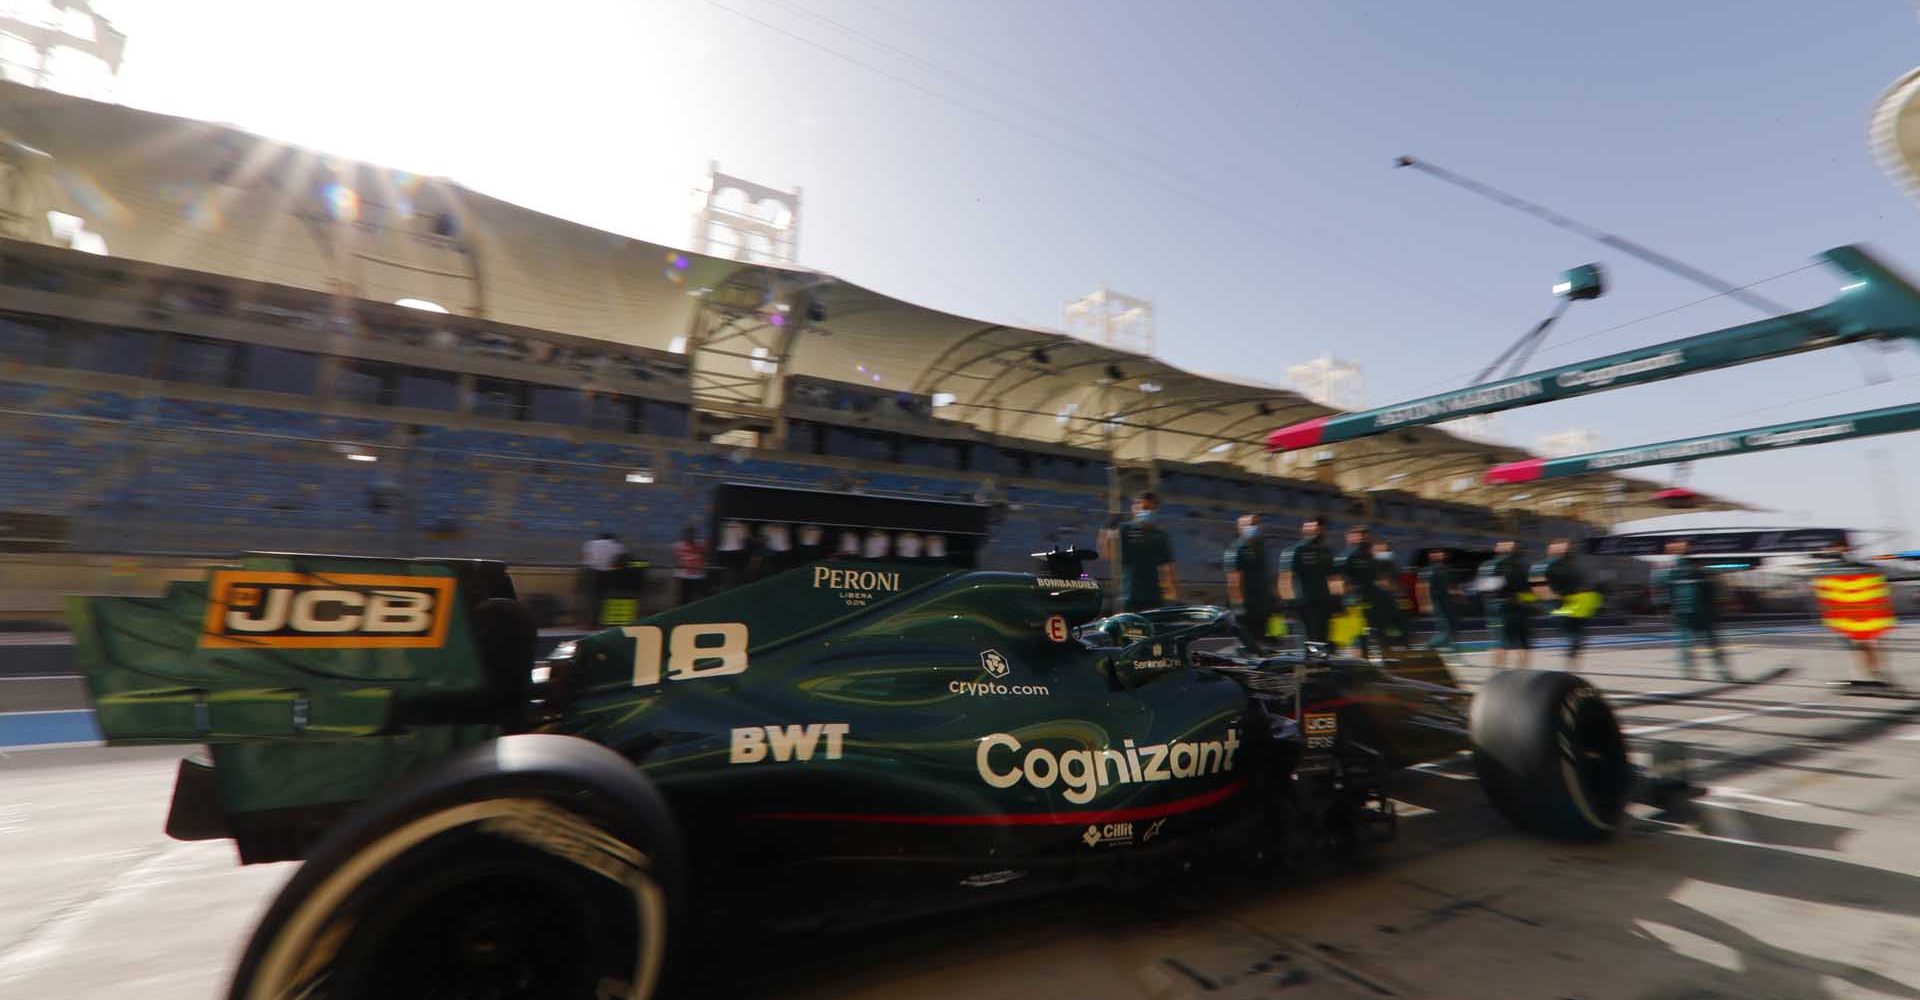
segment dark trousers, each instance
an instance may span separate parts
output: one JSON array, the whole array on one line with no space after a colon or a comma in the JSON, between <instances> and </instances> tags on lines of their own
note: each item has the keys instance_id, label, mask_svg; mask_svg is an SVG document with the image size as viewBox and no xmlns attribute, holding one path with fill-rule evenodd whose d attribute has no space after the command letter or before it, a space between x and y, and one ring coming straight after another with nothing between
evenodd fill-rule
<instances>
[{"instance_id":1,"label":"dark trousers","mask_svg":"<svg viewBox=\"0 0 1920 1000\"><path fill-rule=\"evenodd\" d=\"M600 613L601 572L583 567L577 573L577 591L580 608L578 618L583 625L598 626Z\"/></svg>"},{"instance_id":2,"label":"dark trousers","mask_svg":"<svg viewBox=\"0 0 1920 1000\"><path fill-rule=\"evenodd\" d=\"M705 595L706 582L704 578L693 579L683 578L675 578L676 592L676 605L684 605L700 599Z\"/></svg>"},{"instance_id":3,"label":"dark trousers","mask_svg":"<svg viewBox=\"0 0 1920 1000\"><path fill-rule=\"evenodd\" d=\"M1702 644L1709 650L1716 667L1722 676L1729 675L1725 651L1718 630L1718 622L1711 618L1688 616L1682 616L1675 619L1676 645L1679 662L1684 674L1691 678L1694 674L1693 656L1695 644Z\"/></svg>"},{"instance_id":4,"label":"dark trousers","mask_svg":"<svg viewBox=\"0 0 1920 1000\"><path fill-rule=\"evenodd\" d=\"M1524 605L1509 605L1501 604L1489 609L1488 623L1493 632L1494 642L1499 649L1531 649L1531 621Z\"/></svg>"},{"instance_id":5,"label":"dark trousers","mask_svg":"<svg viewBox=\"0 0 1920 1000\"><path fill-rule=\"evenodd\" d=\"M1324 643L1329 642L1329 624L1333 611L1332 603L1303 602L1296 605L1293 615L1301 626L1302 641Z\"/></svg>"},{"instance_id":6,"label":"dark trousers","mask_svg":"<svg viewBox=\"0 0 1920 1000\"><path fill-rule=\"evenodd\" d=\"M1427 646L1436 649L1450 649L1458 644L1459 621L1455 613L1450 609L1438 611L1433 615L1434 633Z\"/></svg>"},{"instance_id":7,"label":"dark trousers","mask_svg":"<svg viewBox=\"0 0 1920 1000\"><path fill-rule=\"evenodd\" d=\"M1270 606L1260 605L1242 605L1234 609L1237 622L1243 634L1243 638L1251 638L1257 646L1265 646L1270 641L1267 636L1269 620L1272 616L1273 610Z\"/></svg>"},{"instance_id":8,"label":"dark trousers","mask_svg":"<svg viewBox=\"0 0 1920 1000\"><path fill-rule=\"evenodd\" d=\"M1406 632L1402 615L1396 599L1393 594L1380 590L1376 590L1366 594L1364 606L1369 628L1384 641L1397 645L1403 640Z\"/></svg>"},{"instance_id":9,"label":"dark trousers","mask_svg":"<svg viewBox=\"0 0 1920 1000\"><path fill-rule=\"evenodd\" d=\"M1582 651L1585 644L1588 620L1567 615L1559 616L1563 633L1567 642L1567 655L1569 659L1577 657Z\"/></svg>"}]
</instances>

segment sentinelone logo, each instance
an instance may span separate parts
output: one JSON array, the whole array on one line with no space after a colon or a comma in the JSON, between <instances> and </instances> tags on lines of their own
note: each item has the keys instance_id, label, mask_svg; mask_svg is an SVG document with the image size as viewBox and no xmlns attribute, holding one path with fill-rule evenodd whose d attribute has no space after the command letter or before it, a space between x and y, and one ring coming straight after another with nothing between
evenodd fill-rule
<instances>
[{"instance_id":1,"label":"sentinelone logo","mask_svg":"<svg viewBox=\"0 0 1920 1000\"><path fill-rule=\"evenodd\" d=\"M219 569L212 575L201 643L202 648L437 648L444 645L457 583L451 578L358 574L312 574Z\"/></svg>"}]
</instances>

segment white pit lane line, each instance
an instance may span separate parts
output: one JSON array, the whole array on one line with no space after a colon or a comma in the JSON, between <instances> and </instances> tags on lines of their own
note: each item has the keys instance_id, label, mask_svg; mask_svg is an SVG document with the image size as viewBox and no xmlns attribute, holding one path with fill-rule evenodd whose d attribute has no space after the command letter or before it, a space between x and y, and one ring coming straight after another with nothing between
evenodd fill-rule
<instances>
[{"instance_id":1,"label":"white pit lane line","mask_svg":"<svg viewBox=\"0 0 1920 1000\"><path fill-rule=\"evenodd\" d=\"M1623 730L1623 736L1636 737L1708 725L1712 725L1781 712L1799 712L1811 715L1854 719L1863 721L1900 718L1909 715L1910 711L1892 711L1850 706L1836 706L1829 702L1802 702L1778 704L1751 710L1677 721L1670 723L1632 727Z\"/></svg>"},{"instance_id":2,"label":"white pit lane line","mask_svg":"<svg viewBox=\"0 0 1920 1000\"><path fill-rule=\"evenodd\" d=\"M1744 791L1728 786L1709 786L1706 796L1693 800L1697 803L1711 805L1734 805L1735 801L1755 803L1792 808L1808 808L1808 803L1772 797Z\"/></svg>"}]
</instances>

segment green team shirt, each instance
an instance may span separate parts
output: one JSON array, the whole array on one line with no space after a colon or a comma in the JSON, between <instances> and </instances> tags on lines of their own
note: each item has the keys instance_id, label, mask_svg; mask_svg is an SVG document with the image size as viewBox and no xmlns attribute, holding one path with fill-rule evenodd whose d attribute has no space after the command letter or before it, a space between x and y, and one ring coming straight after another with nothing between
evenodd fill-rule
<instances>
[{"instance_id":1,"label":"green team shirt","mask_svg":"<svg viewBox=\"0 0 1920 1000\"><path fill-rule=\"evenodd\" d=\"M1586 589L1584 578L1570 557L1560 556L1542 561L1533 568L1532 582L1546 585L1556 597L1563 598Z\"/></svg>"},{"instance_id":2,"label":"green team shirt","mask_svg":"<svg viewBox=\"0 0 1920 1000\"><path fill-rule=\"evenodd\" d=\"M1711 573L1690 562L1682 562L1660 572L1655 578L1656 584L1664 596L1664 601L1676 617L1696 619L1711 619L1717 611L1715 582Z\"/></svg>"},{"instance_id":3,"label":"green team shirt","mask_svg":"<svg viewBox=\"0 0 1920 1000\"><path fill-rule=\"evenodd\" d=\"M1159 568L1174 561L1171 543L1166 533L1156 523L1136 519L1123 525L1120 530L1120 552L1124 577L1124 603L1134 607L1158 606L1164 600L1160 582Z\"/></svg>"},{"instance_id":4,"label":"green team shirt","mask_svg":"<svg viewBox=\"0 0 1920 1000\"><path fill-rule=\"evenodd\" d=\"M1370 596L1379 589L1378 576L1381 569L1380 561L1374 554L1370 545L1350 547L1339 556L1339 570L1349 590L1349 597L1365 594Z\"/></svg>"},{"instance_id":5,"label":"green team shirt","mask_svg":"<svg viewBox=\"0 0 1920 1000\"><path fill-rule=\"evenodd\" d=\"M1253 537L1239 537L1224 550L1223 567L1228 573L1237 572L1241 575L1241 589L1245 606L1252 609L1262 609L1272 607L1273 578L1264 538L1256 533Z\"/></svg>"},{"instance_id":6,"label":"green team shirt","mask_svg":"<svg viewBox=\"0 0 1920 1000\"><path fill-rule=\"evenodd\" d=\"M1328 605L1332 603L1329 581L1332 571L1332 557L1322 539L1316 538L1301 541L1290 547L1282 558L1293 578L1295 599L1311 605Z\"/></svg>"},{"instance_id":7,"label":"green team shirt","mask_svg":"<svg viewBox=\"0 0 1920 1000\"><path fill-rule=\"evenodd\" d=\"M1452 575L1450 567L1442 563L1426 565L1421 571L1421 579L1428 589L1434 612L1449 616L1456 610L1452 590Z\"/></svg>"}]
</instances>

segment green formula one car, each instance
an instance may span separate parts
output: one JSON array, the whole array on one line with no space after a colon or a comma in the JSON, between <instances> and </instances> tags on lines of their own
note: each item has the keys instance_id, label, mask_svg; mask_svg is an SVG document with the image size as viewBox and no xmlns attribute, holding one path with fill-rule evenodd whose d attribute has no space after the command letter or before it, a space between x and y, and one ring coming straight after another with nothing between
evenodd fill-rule
<instances>
[{"instance_id":1,"label":"green formula one car","mask_svg":"<svg viewBox=\"0 0 1920 1000\"><path fill-rule=\"evenodd\" d=\"M1393 770L1471 749L1493 804L1524 827L1556 837L1610 835L1625 808L1630 773L1616 720L1597 690L1568 673L1503 673L1470 698L1430 656L1393 662L1256 651L1224 609L1188 606L1103 618L1100 587L1087 577L976 571L906 562L809 563L637 623L580 637L535 662L535 630L499 563L262 554L153 598L76 599L75 636L104 734L112 741L206 743L208 759L183 761L167 832L182 839L233 838L242 862L304 859L258 927L230 988L234 998L659 996L666 971L705 940L738 940L744 928L809 926L1118 878L1203 859L1249 865L1315 850L1345 851L1393 832Z\"/></svg>"}]
</instances>

